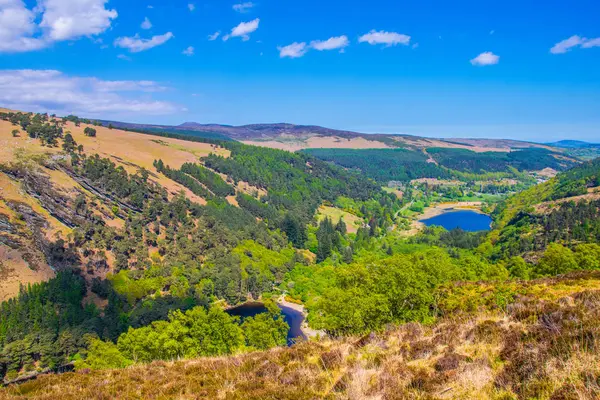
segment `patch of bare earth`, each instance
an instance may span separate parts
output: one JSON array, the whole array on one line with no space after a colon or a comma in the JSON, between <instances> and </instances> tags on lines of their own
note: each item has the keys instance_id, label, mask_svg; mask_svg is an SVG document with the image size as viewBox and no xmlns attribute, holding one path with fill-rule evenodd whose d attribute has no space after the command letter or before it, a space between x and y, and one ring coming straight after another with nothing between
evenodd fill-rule
<instances>
[{"instance_id":1,"label":"patch of bare earth","mask_svg":"<svg viewBox=\"0 0 600 400\"><path fill-rule=\"evenodd\" d=\"M290 151L297 151L302 149L315 148L328 148L351 149L366 149L391 148L386 144L376 140L369 140L361 137L349 138L344 138L332 136L311 136L309 137L295 137L292 139L286 139L286 138L262 141L258 140L250 141L244 141L243 143L251 145L280 149Z\"/></svg>"},{"instance_id":2,"label":"patch of bare earth","mask_svg":"<svg viewBox=\"0 0 600 400\"><path fill-rule=\"evenodd\" d=\"M0 244L0 302L13 297L19 293L19 289L21 285L27 286L29 284L34 284L48 280L54 276L54 271L46 264L42 262L36 263L35 267L25 260L28 256L21 249L13 249L3 244Z\"/></svg>"}]
</instances>

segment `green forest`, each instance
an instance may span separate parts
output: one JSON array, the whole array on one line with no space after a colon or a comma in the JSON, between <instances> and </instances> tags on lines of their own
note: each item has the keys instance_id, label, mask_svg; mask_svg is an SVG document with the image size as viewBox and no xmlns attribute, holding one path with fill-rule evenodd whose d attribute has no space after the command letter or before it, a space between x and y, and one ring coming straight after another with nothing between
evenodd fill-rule
<instances>
[{"instance_id":1,"label":"green forest","mask_svg":"<svg viewBox=\"0 0 600 400\"><path fill-rule=\"evenodd\" d=\"M555 157L560 153L541 148L529 148L514 150L507 152L476 152L471 150L458 148L428 148L423 151L404 149L308 149L303 152L323 160L337 164L346 168L359 170L367 176L381 183L385 184L390 181L409 181L414 179L425 178L471 180L478 176L484 177L494 173L500 173L506 176L514 176L513 171L534 171L549 168L561 171L577 165L572 159Z\"/></svg>"}]
</instances>

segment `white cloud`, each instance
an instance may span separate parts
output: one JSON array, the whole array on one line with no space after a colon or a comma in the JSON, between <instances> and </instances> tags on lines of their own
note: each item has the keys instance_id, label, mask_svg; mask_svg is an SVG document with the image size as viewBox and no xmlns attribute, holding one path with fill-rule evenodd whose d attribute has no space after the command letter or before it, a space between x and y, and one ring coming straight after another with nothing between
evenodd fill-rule
<instances>
[{"instance_id":1,"label":"white cloud","mask_svg":"<svg viewBox=\"0 0 600 400\"><path fill-rule=\"evenodd\" d=\"M188 8L190 11L194 11L195 9L196 8L194 3L188 3Z\"/></svg>"},{"instance_id":2,"label":"white cloud","mask_svg":"<svg viewBox=\"0 0 600 400\"><path fill-rule=\"evenodd\" d=\"M24 3L20 0L4 0L0 2L0 52L22 52L36 50L46 46L45 40L32 37L37 27L35 23L35 14L30 10L26 8Z\"/></svg>"},{"instance_id":3,"label":"white cloud","mask_svg":"<svg viewBox=\"0 0 600 400\"><path fill-rule=\"evenodd\" d=\"M221 32L219 31L215 32L214 34L208 35L208 39L209 41L213 41L217 39L219 36Z\"/></svg>"},{"instance_id":4,"label":"white cloud","mask_svg":"<svg viewBox=\"0 0 600 400\"><path fill-rule=\"evenodd\" d=\"M496 55L491 52L483 52L476 57L471 60L470 61L472 65L478 66L482 66L493 65L498 64L499 60L500 57Z\"/></svg>"},{"instance_id":5,"label":"white cloud","mask_svg":"<svg viewBox=\"0 0 600 400\"><path fill-rule=\"evenodd\" d=\"M349 41L346 35L336 37L332 37L326 40L322 41L317 40L310 43L311 48L315 49L320 51L327 50L343 49L349 45Z\"/></svg>"},{"instance_id":6,"label":"white cloud","mask_svg":"<svg viewBox=\"0 0 600 400\"><path fill-rule=\"evenodd\" d=\"M582 48L587 48L596 47L600 46L600 38L596 38L590 39L576 35L569 37L569 38L555 44L549 51L553 54L563 54L567 52L573 48L579 46Z\"/></svg>"},{"instance_id":7,"label":"white cloud","mask_svg":"<svg viewBox=\"0 0 600 400\"><path fill-rule=\"evenodd\" d=\"M84 36L92 36L100 34L110 28L112 22L118 15L116 10L104 8L108 0L38 0L36 8L29 9L22 0L0 0L0 52L23 52L41 49L49 46L54 42L77 39Z\"/></svg>"},{"instance_id":8,"label":"white cloud","mask_svg":"<svg viewBox=\"0 0 600 400\"><path fill-rule=\"evenodd\" d=\"M583 41L583 39L577 35L574 35L569 38L555 44L549 51L553 54L560 54L565 53L573 47L581 45Z\"/></svg>"},{"instance_id":9,"label":"white cloud","mask_svg":"<svg viewBox=\"0 0 600 400\"><path fill-rule=\"evenodd\" d=\"M297 43L299 42L295 42L286 46L278 47L280 54L280 58L286 58L284 57L294 58L298 58L303 56L309 49L305 42Z\"/></svg>"},{"instance_id":10,"label":"white cloud","mask_svg":"<svg viewBox=\"0 0 600 400\"><path fill-rule=\"evenodd\" d=\"M139 37L139 35L135 35L134 37L122 37L115 39L114 46L127 49L133 53L144 51L163 44L175 36L170 32L168 32L162 35L156 35L149 39L144 39Z\"/></svg>"},{"instance_id":11,"label":"white cloud","mask_svg":"<svg viewBox=\"0 0 600 400\"><path fill-rule=\"evenodd\" d=\"M255 6L255 4L251 2L245 2L243 3L235 4L232 6L233 10L234 10L240 13L245 13Z\"/></svg>"},{"instance_id":12,"label":"white cloud","mask_svg":"<svg viewBox=\"0 0 600 400\"><path fill-rule=\"evenodd\" d=\"M183 50L182 54L187 55L185 56L190 56L194 55L195 50L193 46L190 46Z\"/></svg>"},{"instance_id":13,"label":"white cloud","mask_svg":"<svg viewBox=\"0 0 600 400\"><path fill-rule=\"evenodd\" d=\"M106 81L96 78L69 76L55 70L0 70L0 103L14 109L51 112L59 114L75 113L81 115L92 115L105 118L106 114L119 115L146 113L144 114L166 114L178 111L178 107L168 102L154 100L148 97L153 92L157 92L167 89L153 81ZM142 98L131 97L136 93L148 93Z\"/></svg>"},{"instance_id":14,"label":"white cloud","mask_svg":"<svg viewBox=\"0 0 600 400\"><path fill-rule=\"evenodd\" d=\"M585 39L585 40L580 47L585 48L600 47L600 38L596 38L592 39Z\"/></svg>"},{"instance_id":15,"label":"white cloud","mask_svg":"<svg viewBox=\"0 0 600 400\"><path fill-rule=\"evenodd\" d=\"M245 41L249 40L249 34L257 30L259 26L260 19L258 18L248 22L243 22L238 25L232 29L230 33L222 37L224 41L225 41L232 37L241 37Z\"/></svg>"},{"instance_id":16,"label":"white cloud","mask_svg":"<svg viewBox=\"0 0 600 400\"><path fill-rule=\"evenodd\" d=\"M53 41L69 40L84 36L90 36L99 34L110 28L112 20L116 18L118 14L115 10L106 9L105 6L108 0L40 0L38 3L38 9L43 11L43 17L39 27L48 30L47 34Z\"/></svg>"},{"instance_id":17,"label":"white cloud","mask_svg":"<svg viewBox=\"0 0 600 400\"><path fill-rule=\"evenodd\" d=\"M145 18L141 25L141 28L146 30L152 28L152 24L148 18L146 16Z\"/></svg>"},{"instance_id":18,"label":"white cloud","mask_svg":"<svg viewBox=\"0 0 600 400\"><path fill-rule=\"evenodd\" d=\"M131 57L128 56L124 54L121 54L117 55L117 58L127 61L132 61Z\"/></svg>"},{"instance_id":19,"label":"white cloud","mask_svg":"<svg viewBox=\"0 0 600 400\"><path fill-rule=\"evenodd\" d=\"M394 46L400 44L405 45L409 45L411 37L407 35L394 32L379 31L371 30L370 32L359 37L359 42L361 43L365 42L371 45L383 44L387 46Z\"/></svg>"}]
</instances>

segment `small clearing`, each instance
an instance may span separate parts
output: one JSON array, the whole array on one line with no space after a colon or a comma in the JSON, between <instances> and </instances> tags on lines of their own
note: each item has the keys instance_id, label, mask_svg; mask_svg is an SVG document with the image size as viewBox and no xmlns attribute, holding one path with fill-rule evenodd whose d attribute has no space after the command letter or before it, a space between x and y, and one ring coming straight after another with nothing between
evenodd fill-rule
<instances>
[{"instance_id":1,"label":"small clearing","mask_svg":"<svg viewBox=\"0 0 600 400\"><path fill-rule=\"evenodd\" d=\"M320 221L328 217L332 220L333 224L337 224L341 217L344 221L347 227L347 231L350 233L356 233L364 221L359 217L335 207L325 206L324 205L318 208L317 215L317 219Z\"/></svg>"}]
</instances>

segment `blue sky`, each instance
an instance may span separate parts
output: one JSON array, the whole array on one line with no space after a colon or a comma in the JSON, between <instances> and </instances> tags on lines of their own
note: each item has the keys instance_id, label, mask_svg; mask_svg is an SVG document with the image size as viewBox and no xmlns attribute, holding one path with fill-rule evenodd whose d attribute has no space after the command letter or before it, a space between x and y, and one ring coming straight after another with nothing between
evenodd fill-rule
<instances>
[{"instance_id":1,"label":"blue sky","mask_svg":"<svg viewBox=\"0 0 600 400\"><path fill-rule=\"evenodd\" d=\"M499 137L543 141L565 138L600 141L600 1L464 1L364 1L214 0L143 0L0 0L0 105L16 108L139 122L177 124L186 121L233 124L283 122L318 125L367 132L402 133L443 137Z\"/></svg>"}]
</instances>

